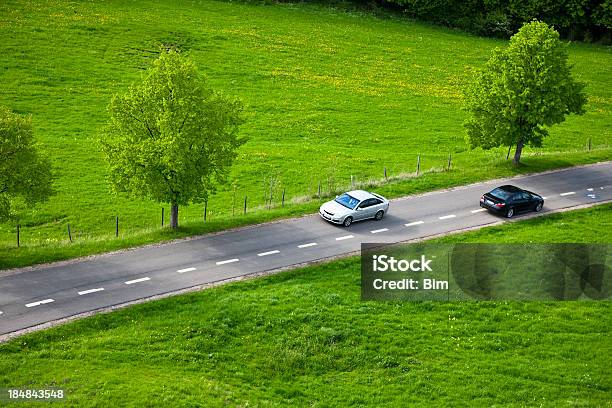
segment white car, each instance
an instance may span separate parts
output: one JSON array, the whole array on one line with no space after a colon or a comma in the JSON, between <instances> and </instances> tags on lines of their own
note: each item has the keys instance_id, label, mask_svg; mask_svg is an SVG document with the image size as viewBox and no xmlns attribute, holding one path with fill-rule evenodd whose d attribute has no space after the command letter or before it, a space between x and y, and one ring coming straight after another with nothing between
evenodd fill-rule
<instances>
[{"instance_id":1,"label":"white car","mask_svg":"<svg viewBox=\"0 0 612 408\"><path fill-rule=\"evenodd\" d=\"M362 190L353 190L338 196L333 200L325 203L320 207L319 214L325 220L336 224L340 224L346 227L350 226L354 222L369 219L381 220L389 209L389 201L380 195Z\"/></svg>"}]
</instances>

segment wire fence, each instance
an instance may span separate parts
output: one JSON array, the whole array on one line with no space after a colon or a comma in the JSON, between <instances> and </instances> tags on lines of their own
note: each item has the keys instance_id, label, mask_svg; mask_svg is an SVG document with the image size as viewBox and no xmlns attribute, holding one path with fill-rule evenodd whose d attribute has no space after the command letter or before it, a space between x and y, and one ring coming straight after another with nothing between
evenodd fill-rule
<instances>
[{"instance_id":1,"label":"wire fence","mask_svg":"<svg viewBox=\"0 0 612 408\"><path fill-rule=\"evenodd\" d=\"M234 217L257 214L263 211L269 211L275 209L283 209L288 206L304 204L332 197L347 191L358 189L374 189L384 185L421 177L428 174L446 172L457 169L453 162L453 157L450 153L446 156L438 154L424 156L419 153L415 159L415 165L411 171L393 171L383 165L380 172L377 176L369 177L351 175L340 183L334 173L321 177L311 178L310 183L301 194L290 194L278 173L264 177L260 188L251 189L251 195L239 192L237 184L231 184L230 195L231 206L227 204L216 206L214 214L211 208L214 203L212 199L202 204L200 216L196 219L192 217L186 219L182 218L182 223L198 221L206 223L212 220L229 219ZM85 240L90 241L110 239L120 239L133 233L151 232L156 229L167 228L170 222L169 215L166 207L161 206L157 226L133 228L123 228L123 219L119 214L113 218L113 234L89 234L82 231L75 235L74 225L66 222L63 227L66 235L64 239L67 244ZM17 221L15 225L15 245L20 248L23 244L24 232L27 236L27 229ZM497 163L509 159L496 153L490 156L489 160ZM583 150L591 151L593 147L589 137ZM539 156L544 153L538 152L523 154ZM252 192L259 189L260 195ZM56 233L53 238L58 238Z\"/></svg>"},{"instance_id":2,"label":"wire fence","mask_svg":"<svg viewBox=\"0 0 612 408\"><path fill-rule=\"evenodd\" d=\"M201 210L199 219L181 217L182 223L198 221L206 223L212 220L229 219L235 217L255 214L276 209L283 209L289 206L305 204L337 195L350 190L376 188L386 184L423 176L430 173L449 171L453 166L451 153L441 161L440 155L436 155L435 167L432 155L429 160L429 166L425 166L426 160L420 153L415 159L416 164L412 171L404 172L393 172L384 165L378 176L367 177L351 175L347 180L339 181L334 173L321 177L312 177L309 184L303 189L301 194L290 194L286 185L277 173L263 178L261 187L251 189L250 194L240 194L236 183L230 185L230 201L216 207L213 214L214 195L210 200L201 204ZM60 223L65 235L63 241L68 244L85 241L94 241L100 239L120 239L134 232L149 232L154 229L168 228L170 221L170 215L167 206L162 206L159 210L157 227L132 229L124 227L125 221L125 216L117 215L113 217L112 224L113 233L95 234L79 231L70 222ZM15 244L18 248L22 246L30 228L18 222L15 224ZM61 235L56 232L52 234L55 240L62 241ZM108 219L100 222L100 225L108 223ZM189 205L192 214L195 205ZM261 195L252 192L260 189ZM39 234L37 236L38 240L44 239Z\"/></svg>"}]
</instances>

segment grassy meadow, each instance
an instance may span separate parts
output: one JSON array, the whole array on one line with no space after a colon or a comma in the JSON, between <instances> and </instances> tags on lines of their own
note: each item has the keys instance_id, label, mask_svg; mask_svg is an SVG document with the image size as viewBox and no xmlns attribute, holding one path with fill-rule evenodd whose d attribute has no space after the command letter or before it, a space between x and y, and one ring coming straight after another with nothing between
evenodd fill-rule
<instances>
[{"instance_id":1,"label":"grassy meadow","mask_svg":"<svg viewBox=\"0 0 612 408\"><path fill-rule=\"evenodd\" d=\"M612 397L612 371L608 357L612 351L610 301L529 302L360 302L360 259L350 258L129 307L109 314L103 314L11 340L0 345L0 386L20 388L63 387L67 395L66 406L281 406L462 406L529 406L608 406ZM611 242L612 204L546 216L442 238L436 242Z\"/></svg>"},{"instance_id":2,"label":"grassy meadow","mask_svg":"<svg viewBox=\"0 0 612 408\"><path fill-rule=\"evenodd\" d=\"M494 47L504 46L504 41L474 37L464 33L390 17L382 18L358 12L343 11L315 5L291 4L264 6L211 1L107 1L83 2L6 0L0 3L0 85L0 103L20 113L32 114L36 136L52 160L55 168L57 194L46 203L19 213L22 248L15 248L16 219L0 225L0 268L60 259L309 212L317 207L318 200L307 200L317 193L319 182L324 194L350 186L351 175L357 183L383 178L383 168L394 181L377 186L377 191L392 197L484 179L610 159L612 155L612 83L608 67L612 65L611 48L573 43L568 48L576 77L586 82L589 96L588 113L553 128L542 149L526 149L523 168L513 170L505 160L506 149L468 152L462 127L461 88L470 78L474 68L484 65ZM97 141L107 118L106 108L113 94L123 92L152 63L161 45L173 45L192 56L215 88L245 101L247 121L241 132L250 139L241 149L229 185L221 186L209 203L207 224L202 221L203 205L180 208L181 231L173 232L159 229L161 205L149 201L110 194L106 179L106 170ZM398 177L414 172L419 153L424 176ZM115 216L120 218L120 239L114 239ZM275 209L265 209L265 201L271 190ZM246 195L250 214L239 215ZM452 171L443 171L448 155L452 154ZM282 191L286 191L287 206L279 208ZM71 226L74 243L68 243L67 224ZM592 150L585 150L590 137Z\"/></svg>"}]
</instances>

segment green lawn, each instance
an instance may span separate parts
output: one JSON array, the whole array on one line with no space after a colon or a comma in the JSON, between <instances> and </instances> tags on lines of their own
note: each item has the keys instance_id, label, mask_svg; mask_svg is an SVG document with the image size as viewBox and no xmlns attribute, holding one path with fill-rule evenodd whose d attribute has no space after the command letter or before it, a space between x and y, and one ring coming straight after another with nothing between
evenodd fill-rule
<instances>
[{"instance_id":1,"label":"green lawn","mask_svg":"<svg viewBox=\"0 0 612 408\"><path fill-rule=\"evenodd\" d=\"M418 153L421 157L423 170L442 170L451 152L453 171L436 172L379 187L380 193L396 196L489 178L609 159L612 155L612 84L607 67L612 66L611 48L572 43L569 50L576 76L587 83L588 113L553 129L542 150L527 149L524 168L512 170L504 160L506 150L468 152L462 127L461 86L469 80L473 69L483 65L493 48L506 42L475 37L464 33L393 18L385 18L305 4L264 6L208 1L131 1L61 2L54 0L20 1L8 0L0 2L0 85L0 102L19 112L32 114L36 134L55 165L57 194L46 204L20 214L22 249L15 249L15 221L0 225L0 268L65 258L313 211L317 203L303 199L316 193L320 181L324 193L349 186L351 174L357 182L382 178L385 166L390 176L414 172ZM181 209L180 218L185 229L177 233L159 230L160 204L110 195L105 179L106 171L96 140L107 118L106 107L112 95L126 89L151 63L161 44L173 44L190 53L215 87L246 102L248 122L241 133L251 140L242 148L232 175L232 185L222 187L210 202L208 224L202 222L202 205ZM273 202L278 206L283 188L290 205L282 209L262 209L273 178ZM258 206L261 210L246 217L239 215L245 194L251 211ZM114 216L120 216L120 239L114 239ZM76 243L69 245L66 231L69 222ZM235 185L236 215L231 216ZM589 137L594 150L584 151Z\"/></svg>"},{"instance_id":2,"label":"green lawn","mask_svg":"<svg viewBox=\"0 0 612 408\"><path fill-rule=\"evenodd\" d=\"M608 360L612 352L611 302L360 302L360 260L352 258L142 304L25 336L0 345L0 386L37 388L45 386L65 387L68 396L67 405L92 406L347 406L458 406L462 400L465 406L609 406L612 396L612 370ZM546 216L443 238L437 242L611 242L612 204L589 209Z\"/></svg>"}]
</instances>

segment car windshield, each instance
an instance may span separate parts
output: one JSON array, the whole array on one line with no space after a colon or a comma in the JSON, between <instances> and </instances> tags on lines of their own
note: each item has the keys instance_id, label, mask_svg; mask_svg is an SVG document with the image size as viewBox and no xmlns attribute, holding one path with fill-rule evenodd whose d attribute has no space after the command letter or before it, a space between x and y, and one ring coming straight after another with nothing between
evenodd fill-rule
<instances>
[{"instance_id":1,"label":"car windshield","mask_svg":"<svg viewBox=\"0 0 612 408\"><path fill-rule=\"evenodd\" d=\"M346 193L339 196L334 201L350 209L354 209L360 201Z\"/></svg>"},{"instance_id":2,"label":"car windshield","mask_svg":"<svg viewBox=\"0 0 612 408\"><path fill-rule=\"evenodd\" d=\"M497 188L493 190L492 190L489 194L496 198L503 200L505 200L509 198L511 194L511 193L502 189L498 188Z\"/></svg>"}]
</instances>

